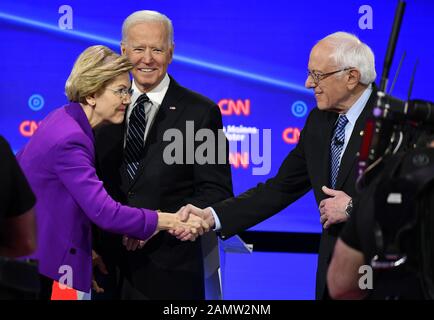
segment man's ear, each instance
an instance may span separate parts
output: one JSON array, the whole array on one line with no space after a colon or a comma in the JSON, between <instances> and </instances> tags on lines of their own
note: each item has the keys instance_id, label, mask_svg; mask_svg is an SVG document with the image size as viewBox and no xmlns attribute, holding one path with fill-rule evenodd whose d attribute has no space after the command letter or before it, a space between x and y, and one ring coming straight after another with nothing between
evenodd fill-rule
<instances>
[{"instance_id":1,"label":"man's ear","mask_svg":"<svg viewBox=\"0 0 434 320\"><path fill-rule=\"evenodd\" d=\"M173 56L175 45L175 43L173 43L171 47L169 49L169 58L170 56L169 64L172 62Z\"/></svg>"},{"instance_id":2,"label":"man's ear","mask_svg":"<svg viewBox=\"0 0 434 320\"><path fill-rule=\"evenodd\" d=\"M349 71L347 76L348 76L347 86L349 90L351 90L353 89L359 84L361 75L359 70L355 69L353 69Z\"/></svg>"},{"instance_id":3,"label":"man's ear","mask_svg":"<svg viewBox=\"0 0 434 320\"><path fill-rule=\"evenodd\" d=\"M120 46L121 50L121 53L122 55L126 55L126 46L124 42L121 42Z\"/></svg>"}]
</instances>

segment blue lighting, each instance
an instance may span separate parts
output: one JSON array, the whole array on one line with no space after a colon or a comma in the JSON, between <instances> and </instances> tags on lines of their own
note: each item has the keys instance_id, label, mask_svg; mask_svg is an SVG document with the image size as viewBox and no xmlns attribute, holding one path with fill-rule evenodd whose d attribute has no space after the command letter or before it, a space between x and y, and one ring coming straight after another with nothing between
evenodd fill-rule
<instances>
[{"instance_id":1,"label":"blue lighting","mask_svg":"<svg viewBox=\"0 0 434 320\"><path fill-rule=\"evenodd\" d=\"M221 65L181 55L175 54L173 58L174 61L197 67L222 73L266 84L296 91L304 93L311 94L311 92L302 86L289 82L283 80L275 79L266 76ZM90 33L73 30L62 29L55 25L48 24L43 22L21 17L2 12L0 12L0 19L3 19L7 21L58 33L68 36L89 40L95 41L102 44L113 46L118 46L120 41Z\"/></svg>"}]
</instances>

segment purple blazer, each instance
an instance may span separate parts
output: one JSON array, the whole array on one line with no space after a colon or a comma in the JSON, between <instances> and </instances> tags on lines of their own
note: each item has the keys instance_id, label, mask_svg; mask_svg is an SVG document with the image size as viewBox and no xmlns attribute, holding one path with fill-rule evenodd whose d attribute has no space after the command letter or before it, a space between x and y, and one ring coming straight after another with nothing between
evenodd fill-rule
<instances>
[{"instance_id":1,"label":"purple blazer","mask_svg":"<svg viewBox=\"0 0 434 320\"><path fill-rule=\"evenodd\" d=\"M23 149L18 153L17 158L37 198L36 211L38 247L35 253L31 257L39 260L39 272L44 275L57 281L64 275L65 266L70 266L72 271L72 288L88 292L91 286L92 270L91 252L92 248L91 223L93 222L101 228L114 233L125 234L138 239L145 239L151 236L156 229L158 217L155 211L124 206L112 199L107 193L96 174L95 165L94 139L91 127L81 106L76 103L71 103L52 112L43 120L38 129Z\"/></svg>"}]
</instances>

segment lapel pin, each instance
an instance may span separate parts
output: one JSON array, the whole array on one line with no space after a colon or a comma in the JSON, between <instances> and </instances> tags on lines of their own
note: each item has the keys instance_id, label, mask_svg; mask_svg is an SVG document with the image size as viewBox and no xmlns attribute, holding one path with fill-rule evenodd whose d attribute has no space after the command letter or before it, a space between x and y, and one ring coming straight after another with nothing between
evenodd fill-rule
<instances>
[{"instance_id":1,"label":"lapel pin","mask_svg":"<svg viewBox=\"0 0 434 320\"><path fill-rule=\"evenodd\" d=\"M364 131L362 131L364 130L360 131L360 136L363 136L364 135Z\"/></svg>"},{"instance_id":2,"label":"lapel pin","mask_svg":"<svg viewBox=\"0 0 434 320\"><path fill-rule=\"evenodd\" d=\"M172 110L176 110L176 107L174 106L170 106L169 109Z\"/></svg>"}]
</instances>

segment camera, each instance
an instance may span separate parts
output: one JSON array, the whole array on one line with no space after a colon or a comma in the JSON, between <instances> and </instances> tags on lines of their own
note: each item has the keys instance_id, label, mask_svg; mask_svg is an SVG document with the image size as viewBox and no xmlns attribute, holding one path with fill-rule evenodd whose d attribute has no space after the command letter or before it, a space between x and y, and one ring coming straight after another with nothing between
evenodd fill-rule
<instances>
[{"instance_id":1,"label":"camera","mask_svg":"<svg viewBox=\"0 0 434 320\"><path fill-rule=\"evenodd\" d=\"M376 298L423 298L434 299L434 147L428 149L427 144L434 141L434 102L420 100L410 100L411 90L413 84L414 72L407 100L402 100L386 93L389 69L391 64L406 2L400 1L396 12L382 76L381 86L377 93L377 101L371 117L366 123L359 152L357 189L362 206L358 208L361 215L373 216L373 236L375 244L375 254L368 259L379 280ZM406 283L403 279L410 279Z\"/></svg>"},{"instance_id":2,"label":"camera","mask_svg":"<svg viewBox=\"0 0 434 320\"><path fill-rule=\"evenodd\" d=\"M400 104L389 104L381 102L380 108L384 107L381 111L375 110L372 119L365 125L366 140L360 151L358 189L363 207L359 207L359 214L373 216L373 235L375 246L375 255L371 256L370 264L379 277L380 289L375 291L377 299L388 297L403 298L402 290L407 289L407 298L434 298L434 148L427 148L425 143L434 141L434 126L432 122L432 104L427 102L417 104L421 110L416 113L407 109L412 103ZM379 101L391 101L379 96ZM411 279L404 285L403 279ZM412 286L417 289L408 289Z\"/></svg>"},{"instance_id":3,"label":"camera","mask_svg":"<svg viewBox=\"0 0 434 320\"><path fill-rule=\"evenodd\" d=\"M434 198L434 147L428 149L427 144L434 141L434 104L428 101L416 100L403 101L379 91L376 106L371 117L366 124L362 143L359 154L357 188L365 207L359 208L360 214L371 214L365 210L373 210L375 253L370 262L372 267L380 276L381 295L377 293L377 298L392 297L401 298L403 288L412 292L406 297L416 297L434 299L434 201L430 200ZM411 279L406 285L400 280ZM419 289L409 290L412 285Z\"/></svg>"}]
</instances>

